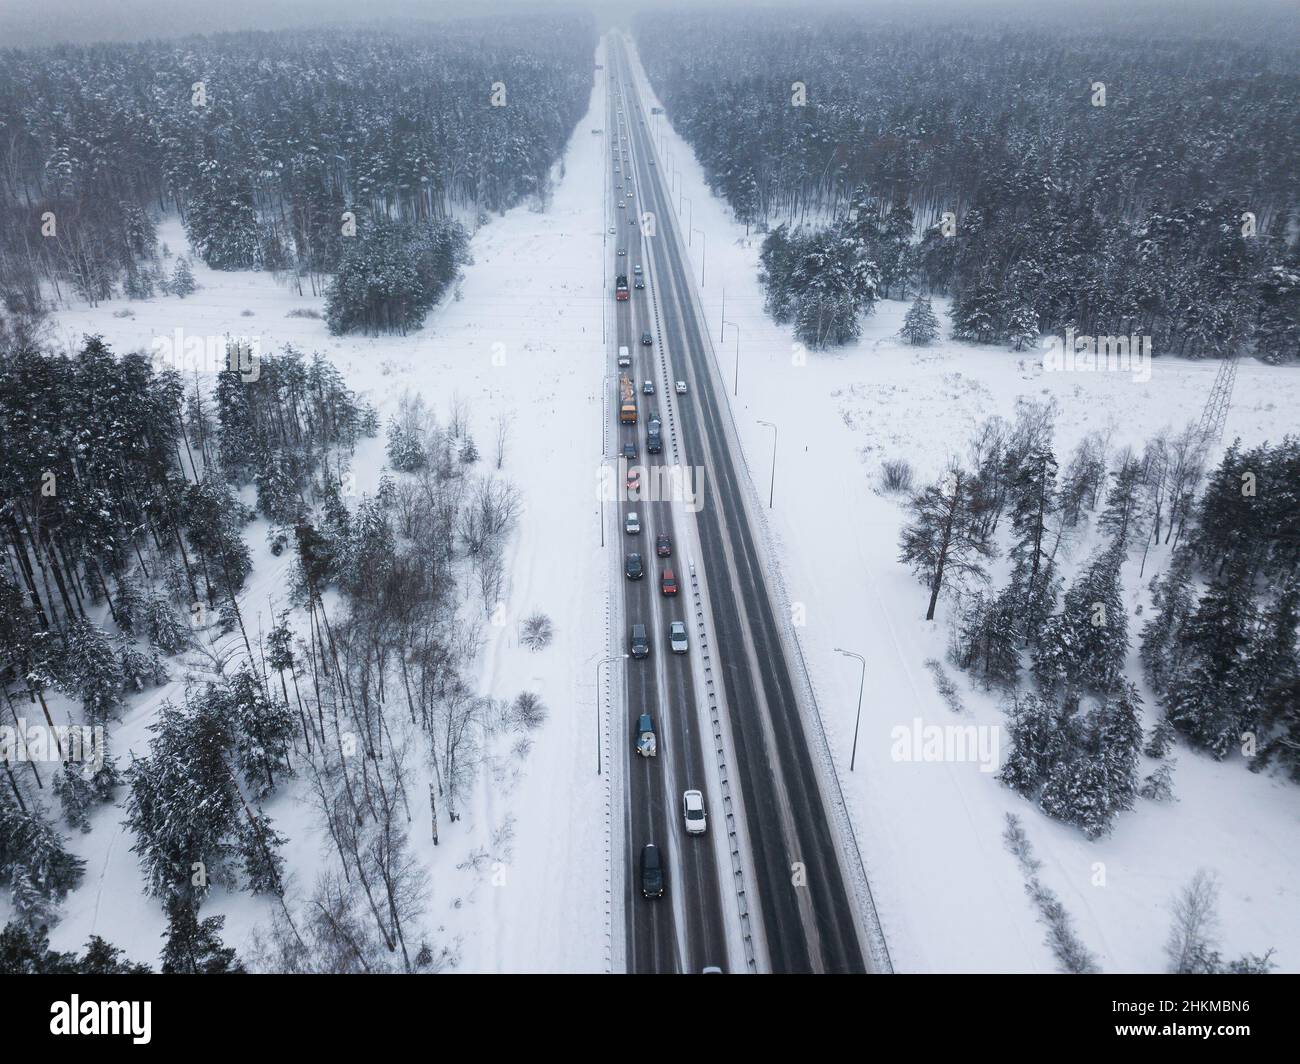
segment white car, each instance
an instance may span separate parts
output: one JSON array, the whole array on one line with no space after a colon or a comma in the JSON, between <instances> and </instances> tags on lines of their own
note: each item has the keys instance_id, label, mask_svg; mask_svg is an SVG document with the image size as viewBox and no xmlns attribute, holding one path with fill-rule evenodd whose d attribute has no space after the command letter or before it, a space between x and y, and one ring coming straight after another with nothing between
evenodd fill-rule
<instances>
[{"instance_id":1,"label":"white car","mask_svg":"<svg viewBox=\"0 0 1300 1064\"><path fill-rule=\"evenodd\" d=\"M669 631L671 651L675 654L686 654L688 650L688 640L686 627L684 621L671 621Z\"/></svg>"},{"instance_id":2,"label":"white car","mask_svg":"<svg viewBox=\"0 0 1300 1064\"><path fill-rule=\"evenodd\" d=\"M683 812L687 834L696 835L701 835L706 832L707 820L704 807L704 799L701 791L692 789L684 792L683 797Z\"/></svg>"},{"instance_id":3,"label":"white car","mask_svg":"<svg viewBox=\"0 0 1300 1064\"><path fill-rule=\"evenodd\" d=\"M620 200L617 205L618 209L622 209L626 206L625 205L624 201Z\"/></svg>"},{"instance_id":4,"label":"white car","mask_svg":"<svg viewBox=\"0 0 1300 1064\"><path fill-rule=\"evenodd\" d=\"M638 512L629 512L625 518L625 533L629 535L638 535L641 531L641 527Z\"/></svg>"},{"instance_id":5,"label":"white car","mask_svg":"<svg viewBox=\"0 0 1300 1064\"><path fill-rule=\"evenodd\" d=\"M608 231L610 235L616 235L616 227L609 227Z\"/></svg>"},{"instance_id":6,"label":"white car","mask_svg":"<svg viewBox=\"0 0 1300 1064\"><path fill-rule=\"evenodd\" d=\"M687 386L685 380L677 380L675 383L675 388L676 394L682 395L687 394Z\"/></svg>"}]
</instances>

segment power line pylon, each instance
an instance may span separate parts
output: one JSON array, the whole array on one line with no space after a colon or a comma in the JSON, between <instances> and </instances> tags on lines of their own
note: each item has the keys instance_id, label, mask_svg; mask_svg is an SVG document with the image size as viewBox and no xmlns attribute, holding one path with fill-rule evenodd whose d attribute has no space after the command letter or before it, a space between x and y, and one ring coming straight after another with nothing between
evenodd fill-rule
<instances>
[{"instance_id":1,"label":"power line pylon","mask_svg":"<svg viewBox=\"0 0 1300 1064\"><path fill-rule=\"evenodd\" d=\"M1198 428L1198 437L1202 451L1207 452L1220 442L1234 386L1239 354L1234 351L1223 359L1202 412Z\"/></svg>"}]
</instances>

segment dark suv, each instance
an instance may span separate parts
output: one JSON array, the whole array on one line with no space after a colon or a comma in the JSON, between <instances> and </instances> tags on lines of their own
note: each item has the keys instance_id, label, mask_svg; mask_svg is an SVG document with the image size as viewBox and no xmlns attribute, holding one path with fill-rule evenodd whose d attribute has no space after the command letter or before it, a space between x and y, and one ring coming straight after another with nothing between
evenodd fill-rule
<instances>
[{"instance_id":1,"label":"dark suv","mask_svg":"<svg viewBox=\"0 0 1300 1064\"><path fill-rule=\"evenodd\" d=\"M643 658L648 656L650 652L650 646L646 626L642 624L635 624L631 627L630 650L632 658Z\"/></svg>"},{"instance_id":2,"label":"dark suv","mask_svg":"<svg viewBox=\"0 0 1300 1064\"><path fill-rule=\"evenodd\" d=\"M649 898L662 898L665 892L665 882L664 867L659 849L653 844L646 844L641 851L640 864L641 890L644 897Z\"/></svg>"},{"instance_id":3,"label":"dark suv","mask_svg":"<svg viewBox=\"0 0 1300 1064\"><path fill-rule=\"evenodd\" d=\"M644 574L642 559L640 553L629 553L626 557L625 572L628 579L636 580L642 578Z\"/></svg>"}]
</instances>

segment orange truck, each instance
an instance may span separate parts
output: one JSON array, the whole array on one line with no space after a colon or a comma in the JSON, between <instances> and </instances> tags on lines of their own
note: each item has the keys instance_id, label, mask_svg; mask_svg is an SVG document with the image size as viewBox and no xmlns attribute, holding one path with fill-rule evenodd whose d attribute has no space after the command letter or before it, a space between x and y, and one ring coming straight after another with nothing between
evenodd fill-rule
<instances>
[{"instance_id":1,"label":"orange truck","mask_svg":"<svg viewBox=\"0 0 1300 1064\"><path fill-rule=\"evenodd\" d=\"M623 375L619 377L620 387L620 422L624 424L637 424L637 411L636 390L629 376Z\"/></svg>"}]
</instances>

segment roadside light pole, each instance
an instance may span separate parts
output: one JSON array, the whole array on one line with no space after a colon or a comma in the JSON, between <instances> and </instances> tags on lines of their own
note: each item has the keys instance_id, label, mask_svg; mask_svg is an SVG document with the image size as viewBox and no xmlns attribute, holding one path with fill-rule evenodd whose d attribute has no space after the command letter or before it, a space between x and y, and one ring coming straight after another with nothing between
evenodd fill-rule
<instances>
[{"instance_id":1,"label":"roadside light pole","mask_svg":"<svg viewBox=\"0 0 1300 1064\"><path fill-rule=\"evenodd\" d=\"M775 462L776 461L778 432L777 425L771 422L759 419L757 423L764 426L772 428L774 434L773 439L773 445L771 465L771 479L769 495L769 510L773 506L774 488Z\"/></svg>"},{"instance_id":2,"label":"roadside light pole","mask_svg":"<svg viewBox=\"0 0 1300 1064\"><path fill-rule=\"evenodd\" d=\"M723 330L725 334L725 327L729 325L736 330L735 378L733 388L733 397L738 395L739 346L740 342L740 331L738 325L731 321L723 320Z\"/></svg>"},{"instance_id":3,"label":"roadside light pole","mask_svg":"<svg viewBox=\"0 0 1300 1064\"><path fill-rule=\"evenodd\" d=\"M857 659L861 666L860 687L851 758L850 771L854 771L859 728L863 689L865 677L865 659L861 654L835 647L836 652Z\"/></svg>"},{"instance_id":4,"label":"roadside light pole","mask_svg":"<svg viewBox=\"0 0 1300 1064\"><path fill-rule=\"evenodd\" d=\"M702 230L696 229L692 229L692 233L697 232L701 232L702 244L701 283L701 288L705 287L705 271L707 248L706 234Z\"/></svg>"}]
</instances>

